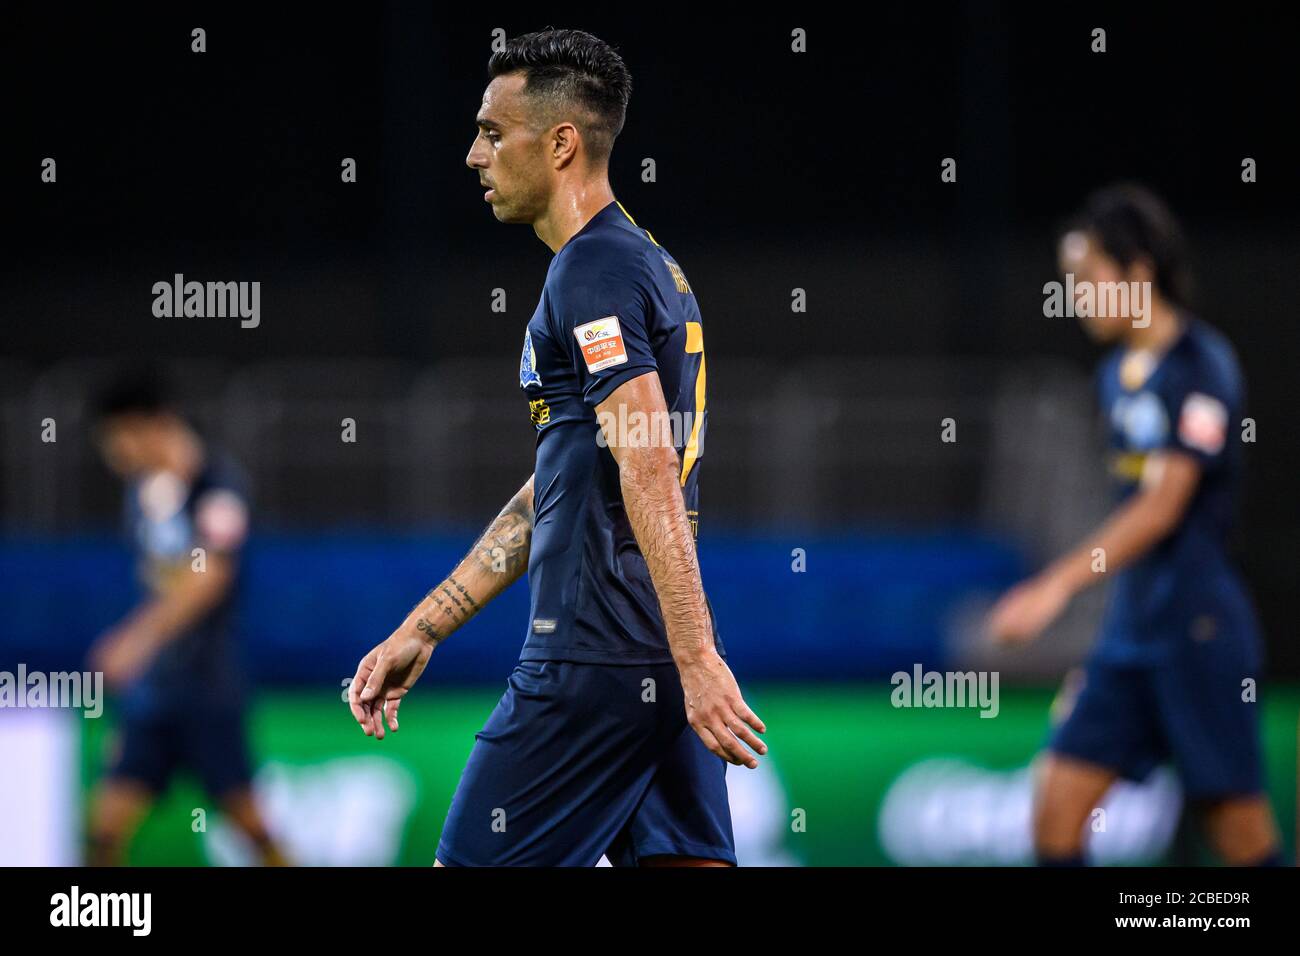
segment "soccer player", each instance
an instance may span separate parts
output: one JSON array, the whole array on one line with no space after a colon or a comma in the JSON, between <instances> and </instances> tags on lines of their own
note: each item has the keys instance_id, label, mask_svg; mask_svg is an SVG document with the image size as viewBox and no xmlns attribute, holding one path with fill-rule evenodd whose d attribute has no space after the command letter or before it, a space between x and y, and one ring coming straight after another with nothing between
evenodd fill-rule
<instances>
[{"instance_id":1,"label":"soccer player","mask_svg":"<svg viewBox=\"0 0 1300 956\"><path fill-rule=\"evenodd\" d=\"M1238 866L1280 863L1279 837L1262 779L1259 705L1248 691L1260 678L1261 654L1253 604L1227 549L1243 472L1239 433L1244 403L1243 376L1228 340L1187 309L1181 233L1163 202L1137 186L1114 186L1095 193L1059 241L1059 268L1074 278L1079 318L1092 338L1115 347L1100 365L1097 386L1109 436L1110 469L1119 505L1091 538L1003 597L990 613L989 632L1004 643L1030 642L1053 622L1074 595L1104 578L1114 578L1099 638L1087 664L1082 688L1042 759L1033 822L1035 852L1043 865L1082 865L1085 821L1116 778L1141 779L1158 763L1171 757L1191 804L1201 809L1209 840L1224 861Z\"/></svg>"},{"instance_id":2,"label":"soccer player","mask_svg":"<svg viewBox=\"0 0 1300 956\"><path fill-rule=\"evenodd\" d=\"M615 200L607 177L611 148L623 125L631 78L620 56L603 41L577 30L550 30L514 38L493 55L467 165L477 173L496 219L529 225L554 253L540 301L525 331L518 378L536 436L535 471L457 567L414 608L397 630L362 659L350 689L351 711L369 736L398 730L398 706L442 641L527 570L531 602L522 651L505 693L479 734L453 799L434 865L595 865L604 852L614 865L736 865L725 779L726 764L756 767L764 725L746 704L726 663L697 564L698 483L705 430L705 358L700 312L688 279L674 259Z\"/></svg>"},{"instance_id":3,"label":"soccer player","mask_svg":"<svg viewBox=\"0 0 1300 956\"><path fill-rule=\"evenodd\" d=\"M189 769L232 820L251 840L266 864L283 863L254 803L243 721L242 682L231 645L230 618L237 583L239 558L249 521L245 482L234 464L209 447L171 404L161 379L149 371L128 374L102 394L97 412L97 440L106 465L127 483L125 510L128 530L149 596L91 647L91 663L121 695L121 742L119 754L92 798L89 859L93 865L119 865L135 828L178 768Z\"/></svg>"}]
</instances>

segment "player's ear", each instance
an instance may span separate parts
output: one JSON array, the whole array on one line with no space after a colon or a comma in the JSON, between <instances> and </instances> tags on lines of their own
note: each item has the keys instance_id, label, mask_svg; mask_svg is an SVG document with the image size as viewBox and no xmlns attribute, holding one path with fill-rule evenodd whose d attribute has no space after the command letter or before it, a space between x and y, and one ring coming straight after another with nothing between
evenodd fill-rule
<instances>
[{"instance_id":1,"label":"player's ear","mask_svg":"<svg viewBox=\"0 0 1300 956\"><path fill-rule=\"evenodd\" d=\"M571 123L566 122L558 125L553 129L551 142L552 156L556 169L562 169L572 162L576 156L578 147L579 135L575 126Z\"/></svg>"}]
</instances>

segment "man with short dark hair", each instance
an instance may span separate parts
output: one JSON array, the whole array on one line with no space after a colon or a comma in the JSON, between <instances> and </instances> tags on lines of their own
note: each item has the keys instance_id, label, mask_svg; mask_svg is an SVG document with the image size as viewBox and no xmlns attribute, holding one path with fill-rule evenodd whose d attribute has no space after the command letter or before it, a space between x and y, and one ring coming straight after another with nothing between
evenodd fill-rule
<instances>
[{"instance_id":1,"label":"man with short dark hair","mask_svg":"<svg viewBox=\"0 0 1300 956\"><path fill-rule=\"evenodd\" d=\"M352 711L368 735L396 729L399 703L427 664L433 648L527 570L532 601L523 650L504 696L480 733L450 808L435 860L438 865L594 865L604 853L616 865L732 865L736 862L725 778L726 762L756 768L765 726L745 703L724 658L697 563L698 484L706 425L703 331L696 297L679 264L615 201L608 179L609 152L623 124L631 83L624 61L605 42L577 30L550 30L513 39L493 55L468 165L477 172L494 215L502 222L528 223L555 254L538 307L525 331L519 379L537 435L536 471L456 569L413 610L396 632L362 659L350 690Z\"/></svg>"}]
</instances>

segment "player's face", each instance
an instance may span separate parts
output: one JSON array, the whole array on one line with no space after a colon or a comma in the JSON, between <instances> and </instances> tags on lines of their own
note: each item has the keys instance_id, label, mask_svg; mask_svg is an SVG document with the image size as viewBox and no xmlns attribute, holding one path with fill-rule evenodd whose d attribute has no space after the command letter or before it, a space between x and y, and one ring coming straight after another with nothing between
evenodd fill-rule
<instances>
[{"instance_id":1,"label":"player's face","mask_svg":"<svg viewBox=\"0 0 1300 956\"><path fill-rule=\"evenodd\" d=\"M163 445L164 439L160 425L153 416L137 414L125 414L115 416L104 423L99 433L99 447L106 465L121 478L127 479L158 468L163 458Z\"/></svg>"},{"instance_id":2,"label":"player's face","mask_svg":"<svg viewBox=\"0 0 1300 956\"><path fill-rule=\"evenodd\" d=\"M1095 290L1103 283L1117 283L1127 281L1128 277L1120 264L1104 252L1100 245L1090 233L1075 231L1062 236L1058 250L1058 266L1062 275L1073 274L1076 293L1075 313L1087 333L1098 342L1111 342L1118 338L1125 329L1131 326L1131 318L1126 315L1100 315L1105 309L1088 308L1088 303L1081 300L1083 283L1090 283Z\"/></svg>"},{"instance_id":3,"label":"player's face","mask_svg":"<svg viewBox=\"0 0 1300 956\"><path fill-rule=\"evenodd\" d=\"M485 91L481 107L476 118L479 131L466 158L467 165L478 172L480 183L487 187L485 197L498 221L513 223L533 223L545 212L550 188L550 169L546 161L546 129L537 129L530 120L529 105L523 94L524 76L518 73L494 78Z\"/></svg>"}]
</instances>

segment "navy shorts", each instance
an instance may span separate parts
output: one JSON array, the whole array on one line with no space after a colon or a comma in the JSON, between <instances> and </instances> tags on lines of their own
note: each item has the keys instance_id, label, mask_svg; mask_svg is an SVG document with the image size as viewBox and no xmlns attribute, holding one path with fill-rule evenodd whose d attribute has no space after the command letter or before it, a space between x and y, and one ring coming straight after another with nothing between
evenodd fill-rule
<instances>
[{"instance_id":1,"label":"navy shorts","mask_svg":"<svg viewBox=\"0 0 1300 956\"><path fill-rule=\"evenodd\" d=\"M109 773L109 777L141 783L155 793L164 792L176 770L184 769L193 773L210 796L219 797L249 785L251 781L251 765L247 748L242 709L234 706L194 706L171 708L144 716L127 714L120 727L121 750Z\"/></svg>"},{"instance_id":2,"label":"navy shorts","mask_svg":"<svg viewBox=\"0 0 1300 956\"><path fill-rule=\"evenodd\" d=\"M725 775L727 762L709 752L686 722L681 684L674 664L616 666L555 661L520 661L511 675L506 692L479 733L452 801L437 850L437 859L446 866L594 866L604 853L615 866L633 866L647 856L676 855L736 862Z\"/></svg>"},{"instance_id":3,"label":"navy shorts","mask_svg":"<svg viewBox=\"0 0 1300 956\"><path fill-rule=\"evenodd\" d=\"M1225 635L1214 641L1181 645L1168 662L1128 666L1094 656L1087 667L1082 688L1070 714L1052 736L1050 750L1116 771L1123 778L1142 781L1156 765L1172 759L1189 798L1205 800L1262 793L1263 781L1258 701L1243 701L1243 679L1259 680L1258 658L1250 647L1231 643Z\"/></svg>"}]
</instances>

